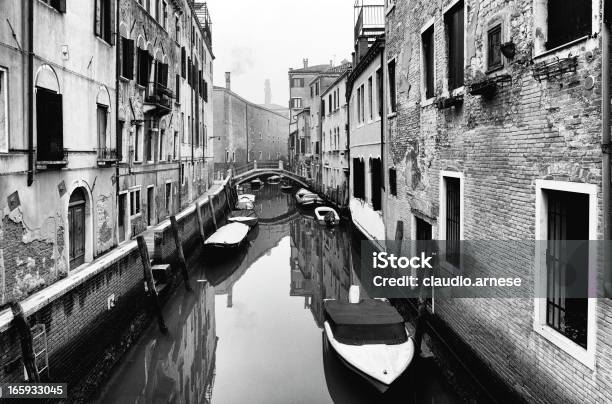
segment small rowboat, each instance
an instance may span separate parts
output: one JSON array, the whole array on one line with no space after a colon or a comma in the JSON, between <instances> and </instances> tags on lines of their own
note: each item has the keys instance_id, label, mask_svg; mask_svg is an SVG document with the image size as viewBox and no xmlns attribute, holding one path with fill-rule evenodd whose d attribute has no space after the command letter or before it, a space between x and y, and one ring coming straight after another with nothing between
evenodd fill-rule
<instances>
[{"instance_id":1,"label":"small rowboat","mask_svg":"<svg viewBox=\"0 0 612 404\"><path fill-rule=\"evenodd\" d=\"M252 184L250 185L256 187L260 187L264 184L263 183L258 177L250 182Z\"/></svg>"},{"instance_id":2,"label":"small rowboat","mask_svg":"<svg viewBox=\"0 0 612 404\"><path fill-rule=\"evenodd\" d=\"M245 239L250 229L248 225L241 223L232 222L220 228L204 242L206 247L227 248L234 248L239 246Z\"/></svg>"},{"instance_id":3,"label":"small rowboat","mask_svg":"<svg viewBox=\"0 0 612 404\"><path fill-rule=\"evenodd\" d=\"M375 299L371 300L356 301L353 290L357 286L351 286L350 294L350 302L342 302L335 300L324 300L325 320L324 324L325 334L331 346L347 366L370 383L381 392L385 392L393 382L408 368L414 357L414 344L412 339L408 334L402 317L389 302Z\"/></svg>"},{"instance_id":4,"label":"small rowboat","mask_svg":"<svg viewBox=\"0 0 612 404\"><path fill-rule=\"evenodd\" d=\"M267 181L270 184L279 184L281 180L281 177L277 175L275 175L268 178Z\"/></svg>"},{"instance_id":5,"label":"small rowboat","mask_svg":"<svg viewBox=\"0 0 612 404\"><path fill-rule=\"evenodd\" d=\"M254 210L238 210L230 213L228 220L230 222L242 223L247 225L251 227L257 225L259 219L257 215Z\"/></svg>"},{"instance_id":6,"label":"small rowboat","mask_svg":"<svg viewBox=\"0 0 612 404\"><path fill-rule=\"evenodd\" d=\"M328 207L317 207L315 210L315 216L318 221L325 222L329 226L336 225L340 223L340 217L336 211L332 208Z\"/></svg>"},{"instance_id":7,"label":"small rowboat","mask_svg":"<svg viewBox=\"0 0 612 404\"><path fill-rule=\"evenodd\" d=\"M293 189L293 185L287 182L285 182L281 184L281 191L285 192L289 192Z\"/></svg>"},{"instance_id":8,"label":"small rowboat","mask_svg":"<svg viewBox=\"0 0 612 404\"><path fill-rule=\"evenodd\" d=\"M236 210L253 210L254 208L254 203L250 201L238 201L235 207Z\"/></svg>"}]
</instances>

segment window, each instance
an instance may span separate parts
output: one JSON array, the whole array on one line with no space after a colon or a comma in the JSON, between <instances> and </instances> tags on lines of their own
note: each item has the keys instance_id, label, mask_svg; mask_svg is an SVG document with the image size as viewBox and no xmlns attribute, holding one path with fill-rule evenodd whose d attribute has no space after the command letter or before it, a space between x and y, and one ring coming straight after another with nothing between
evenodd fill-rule
<instances>
[{"instance_id":1,"label":"window","mask_svg":"<svg viewBox=\"0 0 612 404\"><path fill-rule=\"evenodd\" d=\"M311 98L314 98L314 86L311 86L310 88Z\"/></svg>"},{"instance_id":2,"label":"window","mask_svg":"<svg viewBox=\"0 0 612 404\"><path fill-rule=\"evenodd\" d=\"M112 29L114 24L113 25L114 14L112 9L114 4L114 0L95 0L95 10L94 31L96 35L111 44L114 44Z\"/></svg>"},{"instance_id":3,"label":"window","mask_svg":"<svg viewBox=\"0 0 612 404\"><path fill-rule=\"evenodd\" d=\"M152 58L150 54L145 50L138 48L137 55L138 53L138 68L137 83L141 86L145 87L148 85L150 74Z\"/></svg>"},{"instance_id":4,"label":"window","mask_svg":"<svg viewBox=\"0 0 612 404\"><path fill-rule=\"evenodd\" d=\"M63 116L62 95L52 91L43 88L37 87L36 92L36 111L37 133L37 159L40 161L64 161L63 135Z\"/></svg>"},{"instance_id":5,"label":"window","mask_svg":"<svg viewBox=\"0 0 612 404\"><path fill-rule=\"evenodd\" d=\"M166 157L164 153L165 149L165 129L160 129L159 134L158 145L159 143L159 160L162 161L162 160L166 159ZM171 156L167 156L167 160L169 161Z\"/></svg>"},{"instance_id":6,"label":"window","mask_svg":"<svg viewBox=\"0 0 612 404\"><path fill-rule=\"evenodd\" d=\"M503 65L501 50L501 25L497 25L489 30L487 36L488 40L487 57L487 64L488 70L493 70L502 67Z\"/></svg>"},{"instance_id":7,"label":"window","mask_svg":"<svg viewBox=\"0 0 612 404\"><path fill-rule=\"evenodd\" d=\"M154 224L154 215L155 205L154 190L154 186L150 186L148 187L147 188L147 225L150 226Z\"/></svg>"},{"instance_id":8,"label":"window","mask_svg":"<svg viewBox=\"0 0 612 404\"><path fill-rule=\"evenodd\" d=\"M294 88L300 88L304 87L304 79L302 78L293 78L291 82L291 87Z\"/></svg>"},{"instance_id":9,"label":"window","mask_svg":"<svg viewBox=\"0 0 612 404\"><path fill-rule=\"evenodd\" d=\"M134 41L127 38L121 37L121 57L122 55L121 64L121 76L127 79L133 79L134 61Z\"/></svg>"},{"instance_id":10,"label":"window","mask_svg":"<svg viewBox=\"0 0 612 404\"><path fill-rule=\"evenodd\" d=\"M141 210L140 188L135 190L130 191L130 212L131 216L134 216L139 214Z\"/></svg>"},{"instance_id":11,"label":"window","mask_svg":"<svg viewBox=\"0 0 612 404\"><path fill-rule=\"evenodd\" d=\"M361 93L361 87L359 87L357 88L356 97L356 104L355 102L356 109L355 113L356 117L356 120L358 124L361 123L360 118L361 114L360 113L361 108L360 104L361 100L360 91Z\"/></svg>"},{"instance_id":12,"label":"window","mask_svg":"<svg viewBox=\"0 0 612 404\"><path fill-rule=\"evenodd\" d=\"M363 160L358 158L353 158L353 170L351 173L353 176L353 194L354 198L359 199L365 199L365 165Z\"/></svg>"},{"instance_id":13,"label":"window","mask_svg":"<svg viewBox=\"0 0 612 404\"><path fill-rule=\"evenodd\" d=\"M262 156L263 154L262 153L264 152L260 151L259 154L259 160L262 160Z\"/></svg>"},{"instance_id":14,"label":"window","mask_svg":"<svg viewBox=\"0 0 612 404\"><path fill-rule=\"evenodd\" d=\"M180 38L179 39L180 33L180 21L178 16L176 14L175 17L175 40L178 42Z\"/></svg>"},{"instance_id":15,"label":"window","mask_svg":"<svg viewBox=\"0 0 612 404\"><path fill-rule=\"evenodd\" d=\"M175 101L180 104L180 75L177 74L175 77Z\"/></svg>"},{"instance_id":16,"label":"window","mask_svg":"<svg viewBox=\"0 0 612 404\"><path fill-rule=\"evenodd\" d=\"M168 7L166 2L164 1L162 4L162 16L161 14L162 21L162 25L165 30L168 30L168 25L167 23L168 19L168 15L167 11Z\"/></svg>"},{"instance_id":17,"label":"window","mask_svg":"<svg viewBox=\"0 0 612 404\"><path fill-rule=\"evenodd\" d=\"M589 0L556 0L554 1L548 0L547 5L547 31L545 48L549 50L591 34L592 30L592 2Z\"/></svg>"},{"instance_id":18,"label":"window","mask_svg":"<svg viewBox=\"0 0 612 404\"><path fill-rule=\"evenodd\" d=\"M396 92L396 63L394 59L387 64L388 69L388 73L389 95L389 104L390 112L396 112L397 101Z\"/></svg>"},{"instance_id":19,"label":"window","mask_svg":"<svg viewBox=\"0 0 612 404\"><path fill-rule=\"evenodd\" d=\"M8 71L0 67L0 153L4 153L8 152L9 146L9 138L8 131L9 127L8 110Z\"/></svg>"},{"instance_id":20,"label":"window","mask_svg":"<svg viewBox=\"0 0 612 404\"><path fill-rule=\"evenodd\" d=\"M302 99L300 98L292 98L291 100L290 107L295 109L296 108L302 108Z\"/></svg>"},{"instance_id":21,"label":"window","mask_svg":"<svg viewBox=\"0 0 612 404\"><path fill-rule=\"evenodd\" d=\"M376 73L376 87L377 95L378 113L378 117L381 117L383 114L383 90L382 92L383 86L383 72L382 68L379 68Z\"/></svg>"},{"instance_id":22,"label":"window","mask_svg":"<svg viewBox=\"0 0 612 404\"><path fill-rule=\"evenodd\" d=\"M42 2L52 7L58 11L58 12L65 13L66 11L66 0L42 0Z\"/></svg>"},{"instance_id":23,"label":"window","mask_svg":"<svg viewBox=\"0 0 612 404\"><path fill-rule=\"evenodd\" d=\"M444 15L448 38L448 86L451 91L464 85L464 10L463 1L460 1Z\"/></svg>"},{"instance_id":24,"label":"window","mask_svg":"<svg viewBox=\"0 0 612 404\"><path fill-rule=\"evenodd\" d=\"M97 104L97 120L98 142L98 157L105 157L107 152L107 130L108 114L108 110L106 106L101 105Z\"/></svg>"},{"instance_id":25,"label":"window","mask_svg":"<svg viewBox=\"0 0 612 404\"><path fill-rule=\"evenodd\" d=\"M397 172L395 168L390 168L389 171L389 186L390 194L393 196L397 196Z\"/></svg>"},{"instance_id":26,"label":"window","mask_svg":"<svg viewBox=\"0 0 612 404\"><path fill-rule=\"evenodd\" d=\"M186 78L186 54L185 47L182 47L181 50L181 74L182 78Z\"/></svg>"},{"instance_id":27,"label":"window","mask_svg":"<svg viewBox=\"0 0 612 404\"><path fill-rule=\"evenodd\" d=\"M371 76L368 80L368 101L369 119L373 121L373 79Z\"/></svg>"},{"instance_id":28,"label":"window","mask_svg":"<svg viewBox=\"0 0 612 404\"><path fill-rule=\"evenodd\" d=\"M178 131L175 131L174 133L173 148L173 159L176 160L178 156L179 139L179 135Z\"/></svg>"},{"instance_id":29,"label":"window","mask_svg":"<svg viewBox=\"0 0 612 404\"><path fill-rule=\"evenodd\" d=\"M433 25L422 33L422 51L423 73L422 75L423 79L423 88L426 100L427 99L434 97L434 43L433 39L434 29Z\"/></svg>"},{"instance_id":30,"label":"window","mask_svg":"<svg viewBox=\"0 0 612 404\"><path fill-rule=\"evenodd\" d=\"M445 197L446 201L445 208L445 237L447 249L446 250L446 261L458 268L460 263L459 248L459 244L461 237L460 229L461 225L460 185L460 179L453 177L444 177L445 187Z\"/></svg>"},{"instance_id":31,"label":"window","mask_svg":"<svg viewBox=\"0 0 612 404\"><path fill-rule=\"evenodd\" d=\"M168 65L159 61L155 61L155 81L158 85L163 87L166 88L168 83Z\"/></svg>"},{"instance_id":32,"label":"window","mask_svg":"<svg viewBox=\"0 0 612 404\"><path fill-rule=\"evenodd\" d=\"M371 198L372 206L374 211L380 211L382 207L382 162L380 158L376 158L374 159L370 159L371 189Z\"/></svg>"},{"instance_id":33,"label":"window","mask_svg":"<svg viewBox=\"0 0 612 404\"><path fill-rule=\"evenodd\" d=\"M318 96L320 92L320 86L319 82L316 82L315 85L315 95Z\"/></svg>"},{"instance_id":34,"label":"window","mask_svg":"<svg viewBox=\"0 0 612 404\"><path fill-rule=\"evenodd\" d=\"M141 158L140 147L140 142L142 138L142 134L141 133L142 129L142 125L136 125L135 135L134 142L134 161L139 162Z\"/></svg>"},{"instance_id":35,"label":"window","mask_svg":"<svg viewBox=\"0 0 612 404\"><path fill-rule=\"evenodd\" d=\"M365 86L362 84L360 88L360 112L359 110L360 116L360 122L364 123L365 119Z\"/></svg>"},{"instance_id":36,"label":"window","mask_svg":"<svg viewBox=\"0 0 612 404\"><path fill-rule=\"evenodd\" d=\"M124 160L123 145L124 134L125 122L120 120L119 120L117 124L117 137L116 141L117 149L117 158L120 162Z\"/></svg>"},{"instance_id":37,"label":"window","mask_svg":"<svg viewBox=\"0 0 612 404\"><path fill-rule=\"evenodd\" d=\"M547 207L546 289L546 324L583 348L587 348L587 326L588 300L577 296L588 297L588 245L579 247L573 243L567 243L567 240L589 240L589 195L551 190L546 191ZM571 287L567 286L569 277L574 277Z\"/></svg>"},{"instance_id":38,"label":"window","mask_svg":"<svg viewBox=\"0 0 612 404\"><path fill-rule=\"evenodd\" d=\"M328 114L331 115L333 109L333 105L332 94L329 94L328 100L329 98L328 109Z\"/></svg>"},{"instance_id":39,"label":"window","mask_svg":"<svg viewBox=\"0 0 612 404\"><path fill-rule=\"evenodd\" d=\"M171 215L172 213L172 182L171 184L170 182L165 184L165 206L167 215Z\"/></svg>"}]
</instances>

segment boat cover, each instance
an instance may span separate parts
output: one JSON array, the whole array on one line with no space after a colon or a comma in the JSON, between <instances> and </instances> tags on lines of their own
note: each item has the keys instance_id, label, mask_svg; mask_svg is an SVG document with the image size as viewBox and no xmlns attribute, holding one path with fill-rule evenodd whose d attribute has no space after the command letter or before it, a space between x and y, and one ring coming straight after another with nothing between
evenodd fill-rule
<instances>
[{"instance_id":1,"label":"boat cover","mask_svg":"<svg viewBox=\"0 0 612 404\"><path fill-rule=\"evenodd\" d=\"M240 210L235 210L230 213L229 217L233 218L234 217L257 217L256 213L254 210L248 209L244 209Z\"/></svg>"},{"instance_id":2,"label":"boat cover","mask_svg":"<svg viewBox=\"0 0 612 404\"><path fill-rule=\"evenodd\" d=\"M250 228L245 224L233 222L226 225L222 227L207 239L205 242L206 245L222 245L233 246L239 244L246 237L248 232Z\"/></svg>"},{"instance_id":3,"label":"boat cover","mask_svg":"<svg viewBox=\"0 0 612 404\"><path fill-rule=\"evenodd\" d=\"M389 303L377 300L364 300L357 304L345 303L334 300L324 301L325 316L330 325L335 339L340 343L353 345L376 344L400 344L407 341L407 335L402 317Z\"/></svg>"}]
</instances>

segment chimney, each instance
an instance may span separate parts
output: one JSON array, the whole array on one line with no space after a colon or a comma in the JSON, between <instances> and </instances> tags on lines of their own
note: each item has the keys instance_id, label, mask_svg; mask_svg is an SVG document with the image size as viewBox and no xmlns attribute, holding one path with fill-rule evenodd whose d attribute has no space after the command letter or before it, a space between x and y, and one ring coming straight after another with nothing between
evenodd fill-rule
<instances>
[{"instance_id":1,"label":"chimney","mask_svg":"<svg viewBox=\"0 0 612 404\"><path fill-rule=\"evenodd\" d=\"M226 89L231 91L231 73L229 72L225 72Z\"/></svg>"},{"instance_id":2,"label":"chimney","mask_svg":"<svg viewBox=\"0 0 612 404\"><path fill-rule=\"evenodd\" d=\"M357 54L356 63L358 63L367 53L369 49L370 44L369 43L368 37L364 36L360 36L358 40L357 47Z\"/></svg>"},{"instance_id":3,"label":"chimney","mask_svg":"<svg viewBox=\"0 0 612 404\"><path fill-rule=\"evenodd\" d=\"M330 60L330 67L334 67L333 60Z\"/></svg>"},{"instance_id":4,"label":"chimney","mask_svg":"<svg viewBox=\"0 0 612 404\"><path fill-rule=\"evenodd\" d=\"M303 64L304 68L308 68L308 58L304 58L306 59L303 59Z\"/></svg>"},{"instance_id":5,"label":"chimney","mask_svg":"<svg viewBox=\"0 0 612 404\"><path fill-rule=\"evenodd\" d=\"M264 87L265 95L265 104L269 105L269 104L273 103L271 101L271 86L270 81L271 80L267 79L265 81L265 89Z\"/></svg>"}]
</instances>

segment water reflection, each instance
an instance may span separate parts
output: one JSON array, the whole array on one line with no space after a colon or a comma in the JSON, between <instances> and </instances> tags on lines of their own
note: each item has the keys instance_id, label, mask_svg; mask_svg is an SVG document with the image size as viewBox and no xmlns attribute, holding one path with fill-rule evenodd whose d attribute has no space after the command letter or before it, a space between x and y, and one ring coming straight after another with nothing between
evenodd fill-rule
<instances>
[{"instance_id":1,"label":"water reflection","mask_svg":"<svg viewBox=\"0 0 612 404\"><path fill-rule=\"evenodd\" d=\"M297 208L292 194L281 193L279 186L264 185L257 193L255 207L261 221L246 247L217 262L204 258L193 263L190 271L209 283L198 283L193 294L178 289L164 308L164 316L170 329L169 336L162 336L153 324L127 356L113 378L104 388L101 403L299 403L458 402L436 369L432 359L421 359L382 396L366 382L343 365L333 350L329 349L322 331L324 298L347 300L350 286L359 284L354 265L351 230L346 223L331 229L314 221L311 213Z\"/></svg>"}]
</instances>

